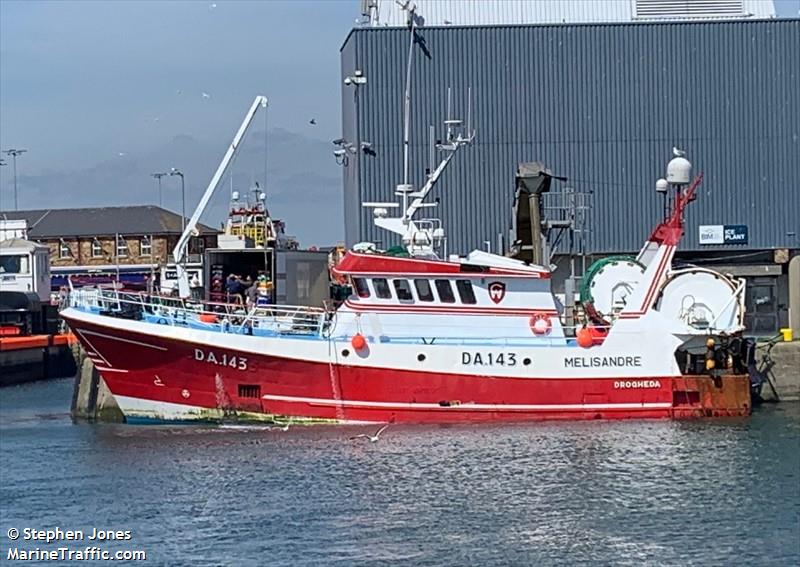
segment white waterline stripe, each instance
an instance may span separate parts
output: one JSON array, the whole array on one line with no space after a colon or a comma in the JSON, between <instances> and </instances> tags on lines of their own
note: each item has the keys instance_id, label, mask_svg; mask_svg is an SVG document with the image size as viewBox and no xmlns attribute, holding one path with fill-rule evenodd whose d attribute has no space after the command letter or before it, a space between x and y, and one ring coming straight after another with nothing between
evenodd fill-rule
<instances>
[{"instance_id":1,"label":"white waterline stripe","mask_svg":"<svg viewBox=\"0 0 800 567\"><path fill-rule=\"evenodd\" d=\"M75 332L79 334L93 350L97 353L96 356L98 357L109 367L114 366L100 354L98 349L88 340L84 333L89 332L84 330L76 329Z\"/></svg>"},{"instance_id":2,"label":"white waterline stripe","mask_svg":"<svg viewBox=\"0 0 800 567\"><path fill-rule=\"evenodd\" d=\"M459 405L443 406L437 403L414 403L344 400L274 395L267 394L261 397L266 400L302 403L307 403L313 405L338 405L350 407L405 409L469 410L523 411L572 410L619 409L664 409L673 407L670 402L615 403L599 404L495 404L463 403Z\"/></svg>"},{"instance_id":3,"label":"white waterline stripe","mask_svg":"<svg viewBox=\"0 0 800 567\"><path fill-rule=\"evenodd\" d=\"M111 368L103 367L96 365L96 368L98 371L105 372L128 373L129 371L128 370Z\"/></svg>"}]
</instances>

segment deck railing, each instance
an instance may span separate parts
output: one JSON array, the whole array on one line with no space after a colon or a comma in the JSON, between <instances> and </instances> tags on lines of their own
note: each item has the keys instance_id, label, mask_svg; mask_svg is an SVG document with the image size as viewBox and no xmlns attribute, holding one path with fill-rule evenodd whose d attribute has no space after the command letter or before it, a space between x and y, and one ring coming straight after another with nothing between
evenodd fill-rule
<instances>
[{"instance_id":1,"label":"deck railing","mask_svg":"<svg viewBox=\"0 0 800 567\"><path fill-rule=\"evenodd\" d=\"M350 312L337 312L334 305L327 305L325 309L301 306L275 306L248 308L242 305L220 302L195 301L181 298L107 289L83 288L71 291L69 302L71 306L121 318L145 320L154 323L236 334L275 335L306 335L348 340L354 332L353 320L360 319L361 314ZM427 322L422 329L414 329L405 321L393 317L382 321L380 335L372 335L373 330L365 331L371 341L382 342L425 344L457 344L467 346L563 346L575 341L575 335L579 328L569 329L562 327L566 333L556 336L535 334L526 327L526 332L521 333L518 321L504 325L495 324L486 329L487 337L479 333L463 335L450 321ZM598 345L603 338L597 337Z\"/></svg>"},{"instance_id":2,"label":"deck railing","mask_svg":"<svg viewBox=\"0 0 800 567\"><path fill-rule=\"evenodd\" d=\"M95 310L108 315L130 319L140 319L167 325L205 329L237 334L293 334L320 335L329 322L328 312L324 309L304 306L268 306L247 308L243 305L218 302L197 301L168 296L103 289L90 289L84 288L71 291L69 303L74 308Z\"/></svg>"}]
</instances>

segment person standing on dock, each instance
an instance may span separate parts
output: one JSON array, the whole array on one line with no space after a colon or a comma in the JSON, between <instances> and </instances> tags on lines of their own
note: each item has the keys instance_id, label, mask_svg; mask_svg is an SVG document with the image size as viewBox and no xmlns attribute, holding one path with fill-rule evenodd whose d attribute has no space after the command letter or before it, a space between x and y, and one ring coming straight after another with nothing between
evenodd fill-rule
<instances>
[{"instance_id":1,"label":"person standing on dock","mask_svg":"<svg viewBox=\"0 0 800 567\"><path fill-rule=\"evenodd\" d=\"M250 285L246 288L245 292L247 309L250 310L256 305L256 301L258 293L258 282L253 282L249 275L245 283L250 283Z\"/></svg>"},{"instance_id":2,"label":"person standing on dock","mask_svg":"<svg viewBox=\"0 0 800 567\"><path fill-rule=\"evenodd\" d=\"M190 291L192 299L199 302L202 298L202 287L197 273L194 273L190 282Z\"/></svg>"}]
</instances>

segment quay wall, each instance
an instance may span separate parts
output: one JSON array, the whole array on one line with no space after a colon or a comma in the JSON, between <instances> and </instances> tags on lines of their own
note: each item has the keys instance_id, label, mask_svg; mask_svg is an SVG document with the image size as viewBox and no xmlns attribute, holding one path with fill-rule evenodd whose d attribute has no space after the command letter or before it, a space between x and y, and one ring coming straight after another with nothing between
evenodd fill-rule
<instances>
[{"instance_id":1,"label":"quay wall","mask_svg":"<svg viewBox=\"0 0 800 567\"><path fill-rule=\"evenodd\" d=\"M79 420L121 423L126 421L112 394L92 362L86 355L84 349L77 343L72 350L78 369L75 379L71 409L72 419Z\"/></svg>"},{"instance_id":2,"label":"quay wall","mask_svg":"<svg viewBox=\"0 0 800 567\"><path fill-rule=\"evenodd\" d=\"M773 370L775 385L780 401L800 401L800 339L795 341L776 344L771 353L775 363ZM766 384L762 391L762 395L766 401L774 401L774 395Z\"/></svg>"}]
</instances>

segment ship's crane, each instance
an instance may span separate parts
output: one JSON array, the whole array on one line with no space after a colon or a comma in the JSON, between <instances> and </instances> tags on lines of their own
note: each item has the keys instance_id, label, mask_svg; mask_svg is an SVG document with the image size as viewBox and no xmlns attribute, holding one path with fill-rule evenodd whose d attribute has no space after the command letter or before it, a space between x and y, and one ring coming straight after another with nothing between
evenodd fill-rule
<instances>
[{"instance_id":1,"label":"ship's crane","mask_svg":"<svg viewBox=\"0 0 800 567\"><path fill-rule=\"evenodd\" d=\"M268 108L268 98L259 94L254 100L233 140L205 191L190 220L184 230L173 251L173 258L177 268L177 277L180 297L185 298L190 296L188 277L184 264L185 255L190 238L198 234L196 227L221 179L224 175L236 151L254 118L259 108Z\"/></svg>"}]
</instances>

